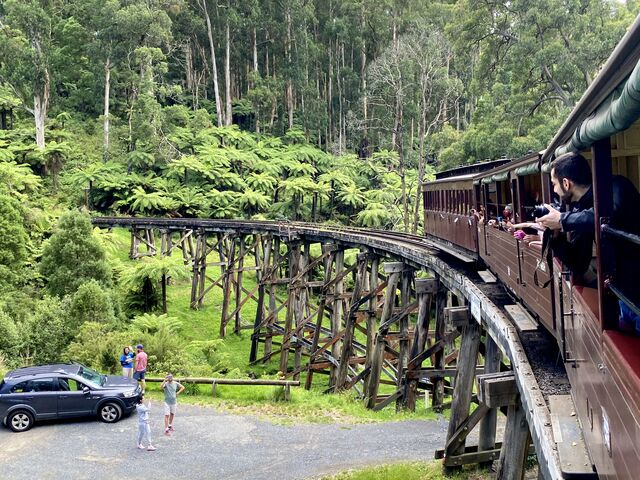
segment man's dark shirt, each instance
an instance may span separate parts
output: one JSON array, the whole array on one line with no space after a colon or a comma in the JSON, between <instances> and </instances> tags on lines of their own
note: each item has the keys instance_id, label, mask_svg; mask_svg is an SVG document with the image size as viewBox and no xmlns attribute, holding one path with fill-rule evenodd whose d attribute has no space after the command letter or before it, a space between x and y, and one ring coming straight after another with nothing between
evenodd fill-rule
<instances>
[{"instance_id":1,"label":"man's dark shirt","mask_svg":"<svg viewBox=\"0 0 640 480\"><path fill-rule=\"evenodd\" d=\"M566 211L561 213L561 221L563 233L551 239L551 247L555 256L559 258L571 271L576 276L583 276L587 271L591 261L595 236L593 198L592 187L576 202L571 202Z\"/></svg>"}]
</instances>

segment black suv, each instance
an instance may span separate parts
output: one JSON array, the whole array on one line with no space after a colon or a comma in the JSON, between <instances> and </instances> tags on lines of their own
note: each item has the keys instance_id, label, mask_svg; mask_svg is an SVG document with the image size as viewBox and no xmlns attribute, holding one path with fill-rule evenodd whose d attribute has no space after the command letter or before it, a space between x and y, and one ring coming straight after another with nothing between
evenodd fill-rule
<instances>
[{"instance_id":1,"label":"black suv","mask_svg":"<svg viewBox=\"0 0 640 480\"><path fill-rule=\"evenodd\" d=\"M52 419L96 415L104 422L113 423L121 419L123 415L131 413L135 408L141 391L136 381L118 376L102 375L86 366L76 363L37 366L21 368L7 373L0 385L0 420L15 432L22 432L31 428L36 420Z\"/></svg>"}]
</instances>

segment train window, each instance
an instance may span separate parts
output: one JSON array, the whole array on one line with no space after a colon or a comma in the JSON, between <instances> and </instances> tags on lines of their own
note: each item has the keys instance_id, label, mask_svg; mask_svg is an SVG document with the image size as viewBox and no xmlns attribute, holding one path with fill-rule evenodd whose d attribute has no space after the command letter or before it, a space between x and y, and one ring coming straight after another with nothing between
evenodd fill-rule
<instances>
[{"instance_id":1,"label":"train window","mask_svg":"<svg viewBox=\"0 0 640 480\"><path fill-rule=\"evenodd\" d=\"M496 184L497 183L493 182L489 184L488 183L486 191L487 196L486 200L487 210L487 215L488 219L496 219L498 212L498 198L497 193Z\"/></svg>"},{"instance_id":2,"label":"train window","mask_svg":"<svg viewBox=\"0 0 640 480\"><path fill-rule=\"evenodd\" d=\"M519 199L521 206L520 210L523 218L522 221L529 221L533 220L533 214L535 206L542 203L542 182L541 177L538 173L533 175L527 175L519 177L520 189L520 195Z\"/></svg>"}]
</instances>

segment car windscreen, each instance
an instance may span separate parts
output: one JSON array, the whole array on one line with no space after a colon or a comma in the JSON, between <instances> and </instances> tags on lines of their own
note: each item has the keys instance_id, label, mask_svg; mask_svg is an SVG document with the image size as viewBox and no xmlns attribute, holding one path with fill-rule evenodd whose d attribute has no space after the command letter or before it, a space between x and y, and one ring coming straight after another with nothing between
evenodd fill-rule
<instances>
[{"instance_id":1,"label":"car windscreen","mask_svg":"<svg viewBox=\"0 0 640 480\"><path fill-rule=\"evenodd\" d=\"M94 370L86 366L82 366L79 371L78 374L85 379L97 385L102 386L104 383L104 376L100 374Z\"/></svg>"}]
</instances>

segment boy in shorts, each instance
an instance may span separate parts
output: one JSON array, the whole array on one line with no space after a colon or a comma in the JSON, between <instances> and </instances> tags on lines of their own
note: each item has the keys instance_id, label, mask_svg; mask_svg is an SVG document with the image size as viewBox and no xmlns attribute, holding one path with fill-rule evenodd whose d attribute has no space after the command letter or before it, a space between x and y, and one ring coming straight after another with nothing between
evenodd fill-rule
<instances>
[{"instance_id":1,"label":"boy in shorts","mask_svg":"<svg viewBox=\"0 0 640 480\"><path fill-rule=\"evenodd\" d=\"M168 373L161 385L161 387L164 393L165 425L165 435L169 436L174 431L173 422L176 411L177 401L177 396L186 388L178 382L173 380L173 375Z\"/></svg>"}]
</instances>

